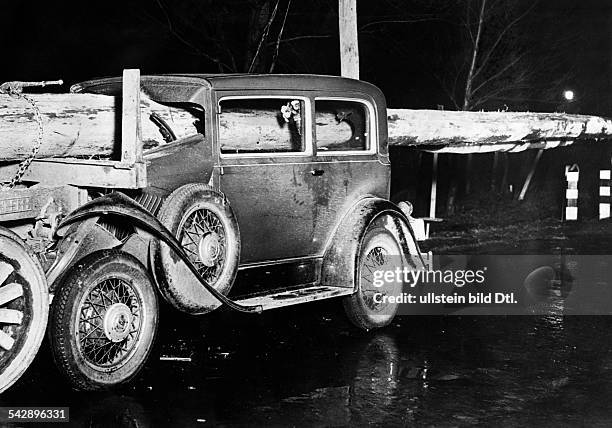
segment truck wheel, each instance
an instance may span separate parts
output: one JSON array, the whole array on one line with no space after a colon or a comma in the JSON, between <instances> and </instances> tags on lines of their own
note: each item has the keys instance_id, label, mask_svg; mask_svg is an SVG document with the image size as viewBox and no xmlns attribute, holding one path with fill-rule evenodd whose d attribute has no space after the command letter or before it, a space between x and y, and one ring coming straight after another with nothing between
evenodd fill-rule
<instances>
[{"instance_id":1,"label":"truck wheel","mask_svg":"<svg viewBox=\"0 0 612 428\"><path fill-rule=\"evenodd\" d=\"M225 294L229 292L236 276L240 255L240 237L238 225L233 211L223 195L204 184L188 184L177 189L164 201L158 216L160 220L177 238L188 257L193 262L202 278L218 291ZM194 313L202 313L217 307L220 303L209 298L200 283L192 284L193 292L184 292L188 289L186 282L193 277L190 272L186 274L186 268L165 244L160 244L157 251L156 275L169 286L166 290L163 286L161 291L182 309ZM180 306L187 293L192 299L190 308Z\"/></svg>"},{"instance_id":2,"label":"truck wheel","mask_svg":"<svg viewBox=\"0 0 612 428\"><path fill-rule=\"evenodd\" d=\"M124 383L134 377L144 365L152 348L158 324L158 303L154 287L145 267L133 255L117 250L102 250L90 254L74 265L66 275L55 295L51 311L50 343L56 364L75 389L84 390L102 389Z\"/></svg>"},{"instance_id":3,"label":"truck wheel","mask_svg":"<svg viewBox=\"0 0 612 428\"><path fill-rule=\"evenodd\" d=\"M38 261L29 255L18 237L0 227L0 392L4 391L20 378L32 362L39 348L45 333L48 316L48 288L44 273Z\"/></svg>"},{"instance_id":4,"label":"truck wheel","mask_svg":"<svg viewBox=\"0 0 612 428\"><path fill-rule=\"evenodd\" d=\"M381 299L385 296L398 296L402 291L402 283L395 281L383 284L377 288L374 276L374 271L395 271L398 266L402 270L404 265L401 249L392 233L382 226L370 225L362 240L357 258L357 270L355 280L355 286L356 292L345 298L343 302L345 311L350 321L358 327L366 331L372 329L386 326L393 320L398 308L398 303L390 303Z\"/></svg>"}]
</instances>

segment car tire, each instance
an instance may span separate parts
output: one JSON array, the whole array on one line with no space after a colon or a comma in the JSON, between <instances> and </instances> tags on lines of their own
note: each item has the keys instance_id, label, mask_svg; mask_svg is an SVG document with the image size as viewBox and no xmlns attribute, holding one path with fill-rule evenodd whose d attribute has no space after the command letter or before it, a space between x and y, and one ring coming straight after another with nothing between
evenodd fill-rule
<instances>
[{"instance_id":1,"label":"car tire","mask_svg":"<svg viewBox=\"0 0 612 428\"><path fill-rule=\"evenodd\" d=\"M359 328L367 331L371 329L383 327L391 323L398 309L398 303L376 303L375 294L380 293L389 296L399 296L402 291L402 283L397 281L385 284L381 287L374 286L372 274L373 270L395 270L397 266L403 269L404 263L401 249L399 244L391 232L384 227L373 225L368 228L360 244L356 260L355 293L344 298L343 303L345 311L350 321Z\"/></svg>"},{"instance_id":2,"label":"car tire","mask_svg":"<svg viewBox=\"0 0 612 428\"><path fill-rule=\"evenodd\" d=\"M128 382L142 369L152 349L158 325L158 303L155 288L146 269L133 255L117 250L102 250L90 254L70 268L56 292L51 309L49 337L53 356L57 366L73 387L78 390L95 390L104 389Z\"/></svg>"},{"instance_id":3,"label":"car tire","mask_svg":"<svg viewBox=\"0 0 612 428\"><path fill-rule=\"evenodd\" d=\"M235 215L224 195L203 184L196 183L182 186L169 195L161 207L158 217L163 225L173 233L204 280L221 293L227 295L231 289L237 273L241 248L239 228ZM168 246L161 244L156 246L155 265L157 279L169 286L161 288L164 293L180 293L182 283L185 279L181 275L184 270L177 268L177 259ZM219 306L216 300L212 302L203 302L199 308L197 302L193 303L193 313L200 313L207 310L208 305ZM182 295L170 296L170 301L181 301Z\"/></svg>"}]
</instances>

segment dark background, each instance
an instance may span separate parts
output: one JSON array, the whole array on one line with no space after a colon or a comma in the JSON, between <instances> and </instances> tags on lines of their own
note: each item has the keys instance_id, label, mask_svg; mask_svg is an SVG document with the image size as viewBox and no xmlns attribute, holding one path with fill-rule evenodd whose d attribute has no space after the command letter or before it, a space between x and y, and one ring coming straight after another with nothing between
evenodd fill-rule
<instances>
[{"instance_id":1,"label":"dark background","mask_svg":"<svg viewBox=\"0 0 612 428\"><path fill-rule=\"evenodd\" d=\"M1 44L3 57L0 80L47 80L61 78L70 83L87 78L120 74L123 68L139 67L144 73L195 72L245 72L275 4L276 0L184 1L133 0L124 2L5 2L2 7ZM536 3L529 1L489 0L487 8L498 8L503 13L491 16L483 41L490 43L510 19L533 7L504 37L504 43L497 47L499 57L509 58L516 53L526 53L519 70L512 70L499 85L508 85L524 71L535 71L521 89L492 100L477 108L545 111L566 110L610 116L612 37L609 28L612 17L612 3L598 0L542 0ZM361 78L380 86L392 107L423 108L455 108L439 80L455 77L464 78L455 65L465 62L467 50L465 35L466 6L478 11L479 1L358 0ZM292 73L339 74L337 0L294 1L290 5L273 72ZM274 47L289 0L281 0L270 30L252 71L267 72L273 56ZM577 101L570 106L563 105L562 92L566 87L576 91Z\"/></svg>"}]
</instances>

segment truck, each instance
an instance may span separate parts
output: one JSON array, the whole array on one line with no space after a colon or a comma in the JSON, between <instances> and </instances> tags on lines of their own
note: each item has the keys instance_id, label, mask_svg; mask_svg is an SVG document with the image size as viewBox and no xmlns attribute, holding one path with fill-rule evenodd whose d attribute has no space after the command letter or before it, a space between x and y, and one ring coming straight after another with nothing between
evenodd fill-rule
<instances>
[{"instance_id":1,"label":"truck","mask_svg":"<svg viewBox=\"0 0 612 428\"><path fill-rule=\"evenodd\" d=\"M125 70L121 77L92 80L73 85L70 92L111 95L121 98L121 143L110 157L34 158L20 167L12 164L0 166L0 256L0 392L8 388L24 373L37 353L46 330L57 367L75 390L96 390L122 384L135 377L150 355L157 327L160 297L180 312L202 316L224 305L232 310L255 314L276 308L333 298L341 301L350 320L364 331L390 324L399 306L373 296L401 293L402 283L390 282L382 288L373 286L372 275L375 270L420 269L427 263L420 252L409 203L395 204L389 201L390 183L386 102L380 90L368 83L339 77L307 75L230 75L184 74L140 76L139 70ZM139 107L142 93L158 103L188 110L194 115L194 134L177 139L169 124L155 117L144 117ZM153 121L167 143L151 149L144 146L140 133L143 121Z\"/></svg>"}]
</instances>

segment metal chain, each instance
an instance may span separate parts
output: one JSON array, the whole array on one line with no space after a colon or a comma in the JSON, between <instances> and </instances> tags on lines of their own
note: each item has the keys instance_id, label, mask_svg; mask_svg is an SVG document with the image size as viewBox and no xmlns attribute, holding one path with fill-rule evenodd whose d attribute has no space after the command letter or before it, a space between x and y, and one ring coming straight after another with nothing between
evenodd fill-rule
<instances>
[{"instance_id":1,"label":"metal chain","mask_svg":"<svg viewBox=\"0 0 612 428\"><path fill-rule=\"evenodd\" d=\"M34 111L38 127L38 136L37 141L32 150L29 156L20 163L15 175L8 185L3 185L4 188L11 189L20 182L24 174L25 174L38 153L43 142L44 132L42 116L40 110L33 99L22 93L16 91L12 91L8 94L23 99L30 104Z\"/></svg>"}]
</instances>

